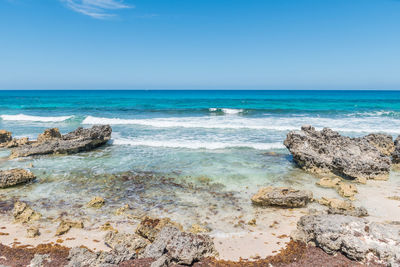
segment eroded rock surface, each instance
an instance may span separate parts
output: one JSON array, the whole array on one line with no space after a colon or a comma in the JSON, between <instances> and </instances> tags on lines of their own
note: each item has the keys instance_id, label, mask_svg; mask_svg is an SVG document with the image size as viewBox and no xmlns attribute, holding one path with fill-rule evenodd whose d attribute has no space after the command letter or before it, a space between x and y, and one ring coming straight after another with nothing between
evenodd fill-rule
<instances>
[{"instance_id":1,"label":"eroded rock surface","mask_svg":"<svg viewBox=\"0 0 400 267\"><path fill-rule=\"evenodd\" d=\"M157 218L145 217L138 226L136 230L136 233L141 236L153 242L161 230L166 226L172 226L177 228L182 231L183 227L179 224L170 220L169 218L163 218L159 219Z\"/></svg>"},{"instance_id":2,"label":"eroded rock surface","mask_svg":"<svg viewBox=\"0 0 400 267\"><path fill-rule=\"evenodd\" d=\"M172 226L165 226L157 236L153 243L147 246L141 258L153 258L157 261L151 266L168 266L174 264L190 265L204 258L215 256L217 252L216 251L212 240L209 236L183 232Z\"/></svg>"},{"instance_id":3,"label":"eroded rock surface","mask_svg":"<svg viewBox=\"0 0 400 267\"><path fill-rule=\"evenodd\" d=\"M370 136L359 138L352 138L343 136L329 128L325 128L321 131L317 131L313 126L303 126L300 131L290 131L284 143L293 156L294 161L302 168L307 171L315 173L332 173L339 176L350 179L362 178L371 179L387 179L388 177L391 165L391 160L389 156L381 153L389 149L384 148L383 142L379 143L379 138ZM378 142L379 146L374 143Z\"/></svg>"},{"instance_id":4,"label":"eroded rock surface","mask_svg":"<svg viewBox=\"0 0 400 267\"><path fill-rule=\"evenodd\" d=\"M8 170L0 171L0 188L5 188L21 184L30 182L36 179L35 175L32 173L23 169L10 169L12 170Z\"/></svg>"},{"instance_id":5,"label":"eroded rock surface","mask_svg":"<svg viewBox=\"0 0 400 267\"><path fill-rule=\"evenodd\" d=\"M10 158L33 156L34 155L57 154L71 154L91 150L105 144L106 142L110 140L112 130L109 125L96 125L91 128L85 128L79 127L74 131L64 135L59 135L58 129L48 129L38 137L38 141L31 144L27 144L13 149Z\"/></svg>"},{"instance_id":6,"label":"eroded rock surface","mask_svg":"<svg viewBox=\"0 0 400 267\"><path fill-rule=\"evenodd\" d=\"M0 130L0 147L4 146L6 144L12 140L12 133L5 130Z\"/></svg>"},{"instance_id":7,"label":"eroded rock surface","mask_svg":"<svg viewBox=\"0 0 400 267\"><path fill-rule=\"evenodd\" d=\"M400 135L399 135L394 142L395 148L392 154L392 159L394 164L400 164Z\"/></svg>"},{"instance_id":8,"label":"eroded rock surface","mask_svg":"<svg viewBox=\"0 0 400 267\"><path fill-rule=\"evenodd\" d=\"M304 207L313 199L313 195L311 191L307 190L299 190L290 188L282 187L266 187L260 189L251 199L252 203L256 205L265 206L278 206L291 208Z\"/></svg>"},{"instance_id":9,"label":"eroded rock surface","mask_svg":"<svg viewBox=\"0 0 400 267\"><path fill-rule=\"evenodd\" d=\"M13 215L15 222L27 223L32 221L36 221L40 219L41 218L41 214L35 211L24 202L18 201L14 203Z\"/></svg>"},{"instance_id":10,"label":"eroded rock surface","mask_svg":"<svg viewBox=\"0 0 400 267\"><path fill-rule=\"evenodd\" d=\"M301 217L297 225L298 233L297 237L306 242L311 242L325 251L330 254L340 252L349 258L354 260L361 261L378 260L390 266L400 266L400 227L392 225L370 222L363 218L359 218L351 216L337 215L311 215Z\"/></svg>"}]
</instances>

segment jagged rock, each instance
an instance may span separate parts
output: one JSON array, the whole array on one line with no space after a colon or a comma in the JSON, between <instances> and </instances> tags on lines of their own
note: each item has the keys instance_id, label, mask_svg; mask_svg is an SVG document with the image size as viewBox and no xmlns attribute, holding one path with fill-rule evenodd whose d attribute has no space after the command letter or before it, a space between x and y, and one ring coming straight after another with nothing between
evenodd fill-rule
<instances>
[{"instance_id":1,"label":"jagged rock","mask_svg":"<svg viewBox=\"0 0 400 267\"><path fill-rule=\"evenodd\" d=\"M167 226L173 226L177 228L182 231L183 227L179 224L170 220L169 218L163 218L161 219L148 217L146 216L137 227L136 232L139 235L151 241L151 242L155 240L156 237L163 227Z\"/></svg>"},{"instance_id":2,"label":"jagged rock","mask_svg":"<svg viewBox=\"0 0 400 267\"><path fill-rule=\"evenodd\" d=\"M77 267L92 266L96 266L96 262L97 260L98 254L95 253L84 247L75 247L70 250L68 258L69 262L67 266L68 267Z\"/></svg>"},{"instance_id":3,"label":"jagged rock","mask_svg":"<svg viewBox=\"0 0 400 267\"><path fill-rule=\"evenodd\" d=\"M33 227L35 226L31 227L27 229L27 233L26 237L30 238L34 238L40 235L39 228L37 227Z\"/></svg>"},{"instance_id":4,"label":"jagged rock","mask_svg":"<svg viewBox=\"0 0 400 267\"><path fill-rule=\"evenodd\" d=\"M153 243L147 246L141 258L152 258L157 259L158 265L155 266L161 266L166 263L171 264L177 264L190 265L206 257L216 256L216 251L212 240L209 236L203 235L199 235L183 232L173 226L165 226L157 236Z\"/></svg>"},{"instance_id":5,"label":"jagged rock","mask_svg":"<svg viewBox=\"0 0 400 267\"><path fill-rule=\"evenodd\" d=\"M395 149L395 144L394 146L393 138L391 135L383 134L374 134L374 133L368 135L362 138L364 139L379 150L382 154L387 156L391 156Z\"/></svg>"},{"instance_id":6,"label":"jagged rock","mask_svg":"<svg viewBox=\"0 0 400 267\"><path fill-rule=\"evenodd\" d=\"M316 184L322 187L329 188L336 188L338 186L341 181L341 179L337 178L332 179L328 178L321 178Z\"/></svg>"},{"instance_id":7,"label":"jagged rock","mask_svg":"<svg viewBox=\"0 0 400 267\"><path fill-rule=\"evenodd\" d=\"M38 136L37 140L39 143L43 142L47 140L57 139L61 138L61 133L60 133L58 128L48 128L50 129L46 129L43 133Z\"/></svg>"},{"instance_id":8,"label":"jagged rock","mask_svg":"<svg viewBox=\"0 0 400 267\"><path fill-rule=\"evenodd\" d=\"M110 222L107 222L105 223L99 228L103 231L108 231L106 232L110 231L117 232L119 231L113 227Z\"/></svg>"},{"instance_id":9,"label":"jagged rock","mask_svg":"<svg viewBox=\"0 0 400 267\"><path fill-rule=\"evenodd\" d=\"M50 261L51 261L50 256L49 254L35 254L33 259L31 261L29 267L42 267L47 266Z\"/></svg>"},{"instance_id":10,"label":"jagged rock","mask_svg":"<svg viewBox=\"0 0 400 267\"><path fill-rule=\"evenodd\" d=\"M6 144L12 140L12 133L5 130L0 130L0 147Z\"/></svg>"},{"instance_id":11,"label":"jagged rock","mask_svg":"<svg viewBox=\"0 0 400 267\"><path fill-rule=\"evenodd\" d=\"M95 197L92 199L87 204L87 206L93 208L101 208L105 203L105 202L104 198L100 197Z\"/></svg>"},{"instance_id":12,"label":"jagged rock","mask_svg":"<svg viewBox=\"0 0 400 267\"><path fill-rule=\"evenodd\" d=\"M265 206L279 206L291 208L302 207L306 206L313 198L312 192L308 190L298 190L290 188L282 187L266 187L260 189L251 199L252 203L256 205Z\"/></svg>"},{"instance_id":13,"label":"jagged rock","mask_svg":"<svg viewBox=\"0 0 400 267\"><path fill-rule=\"evenodd\" d=\"M194 234L210 232L210 229L201 225L197 224L193 224L189 230L189 232L194 233Z\"/></svg>"},{"instance_id":14,"label":"jagged rock","mask_svg":"<svg viewBox=\"0 0 400 267\"><path fill-rule=\"evenodd\" d=\"M392 154L392 160L394 164L400 164L400 134L395 140L394 142L395 148Z\"/></svg>"},{"instance_id":15,"label":"jagged rock","mask_svg":"<svg viewBox=\"0 0 400 267\"><path fill-rule=\"evenodd\" d=\"M23 169L10 169L12 170L8 170L0 171L0 188L5 188L25 183L30 182L36 179L35 175L32 173Z\"/></svg>"},{"instance_id":16,"label":"jagged rock","mask_svg":"<svg viewBox=\"0 0 400 267\"><path fill-rule=\"evenodd\" d=\"M117 254L121 256L127 257L131 259L137 257L137 254L141 253L148 244L150 244L150 241L136 234L117 233L113 231L109 231L106 235L104 239L106 245L112 248L114 254Z\"/></svg>"},{"instance_id":17,"label":"jagged rock","mask_svg":"<svg viewBox=\"0 0 400 267\"><path fill-rule=\"evenodd\" d=\"M391 160L389 156L383 154L373 145L366 138L353 138L342 136L339 133L325 127L322 131L316 131L314 127L310 126L303 126L300 131L290 131L284 143L293 156L293 160L303 169L310 172L323 174L330 173L349 179L363 178L370 179L388 179L391 164Z\"/></svg>"},{"instance_id":18,"label":"jagged rock","mask_svg":"<svg viewBox=\"0 0 400 267\"><path fill-rule=\"evenodd\" d=\"M54 235L58 236L62 235L66 233L72 228L76 228L80 229L84 228L83 222L81 221L68 221L64 220L62 221L61 221L56 231L56 234Z\"/></svg>"},{"instance_id":19,"label":"jagged rock","mask_svg":"<svg viewBox=\"0 0 400 267\"><path fill-rule=\"evenodd\" d=\"M24 137L19 139L15 138L13 139L4 146L7 148L13 148L25 145L30 143L29 139L28 137Z\"/></svg>"},{"instance_id":20,"label":"jagged rock","mask_svg":"<svg viewBox=\"0 0 400 267\"><path fill-rule=\"evenodd\" d=\"M363 218L358 218L350 216L338 215L309 215L301 217L297 225L298 232L296 236L303 241L313 243L329 254L340 252L351 259L359 261L378 260L389 266L400 266L400 227L392 225L370 222Z\"/></svg>"},{"instance_id":21,"label":"jagged rock","mask_svg":"<svg viewBox=\"0 0 400 267\"><path fill-rule=\"evenodd\" d=\"M33 221L39 220L41 218L41 214L37 212L36 212L24 202L18 201L14 203L13 215L15 222L26 223Z\"/></svg>"},{"instance_id":22,"label":"jagged rock","mask_svg":"<svg viewBox=\"0 0 400 267\"><path fill-rule=\"evenodd\" d=\"M138 235L134 234L126 234L110 232L105 236L105 244L113 250L106 252L108 251L93 252L85 248L81 247L77 247L70 250L69 257L69 263L67 266L73 267L82 266L117 266L119 263L137 258L139 253L151 242Z\"/></svg>"},{"instance_id":23,"label":"jagged rock","mask_svg":"<svg viewBox=\"0 0 400 267\"><path fill-rule=\"evenodd\" d=\"M346 183L340 182L337 188L339 194L344 197L349 198L353 200L356 193L358 192L356 186L352 184L348 183Z\"/></svg>"},{"instance_id":24,"label":"jagged rock","mask_svg":"<svg viewBox=\"0 0 400 267\"><path fill-rule=\"evenodd\" d=\"M322 205L324 205L334 209L349 210L355 209L354 208L353 204L349 201L346 201L338 199L332 198L328 198L323 197L317 201Z\"/></svg>"},{"instance_id":25,"label":"jagged rock","mask_svg":"<svg viewBox=\"0 0 400 267\"><path fill-rule=\"evenodd\" d=\"M365 217L369 215L367 210L363 207L354 207L354 209L348 210L339 209L335 208L329 208L327 212L329 214L338 214L350 216L359 217Z\"/></svg>"},{"instance_id":26,"label":"jagged rock","mask_svg":"<svg viewBox=\"0 0 400 267\"><path fill-rule=\"evenodd\" d=\"M91 150L105 144L111 137L112 128L108 125L96 125L91 128L83 129L85 128L80 127L73 131L58 138L54 136L55 129L49 130L40 137L40 141L32 144L27 144L13 149L10 158L33 156L33 155L56 154L71 154Z\"/></svg>"}]
</instances>

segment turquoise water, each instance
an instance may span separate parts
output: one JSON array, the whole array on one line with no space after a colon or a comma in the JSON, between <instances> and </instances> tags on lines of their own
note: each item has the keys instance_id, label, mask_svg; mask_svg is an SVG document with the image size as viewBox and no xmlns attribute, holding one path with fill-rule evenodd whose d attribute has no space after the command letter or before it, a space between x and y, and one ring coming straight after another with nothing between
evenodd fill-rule
<instances>
[{"instance_id":1,"label":"turquoise water","mask_svg":"<svg viewBox=\"0 0 400 267\"><path fill-rule=\"evenodd\" d=\"M288 185L314 187L315 178L296 168L282 143L288 131L299 128L304 124L312 124L318 128L329 127L351 136L358 136L373 132L385 132L395 136L400 133L400 91L0 91L0 128L12 131L15 137L27 136L33 139L46 128L57 127L64 133L74 130L78 126L89 127L94 124L110 124L113 129L112 139L107 146L92 152L66 156L46 156L22 159L7 160L8 150L0 150L0 167L4 169L14 167L30 168L38 177L37 183L0 191L0 196L6 199L19 198L29 201L48 216L57 216L57 211L48 209L49 205L90 218L109 219L115 209L126 203L133 207L136 213L150 213L159 216L167 216L190 223L206 221L216 229L215 220L222 220L229 214L251 214L250 196L262 185ZM99 213L95 211L82 211L81 206L97 194L108 199L106 208ZM215 214L215 204L219 209L219 215Z\"/></svg>"}]
</instances>

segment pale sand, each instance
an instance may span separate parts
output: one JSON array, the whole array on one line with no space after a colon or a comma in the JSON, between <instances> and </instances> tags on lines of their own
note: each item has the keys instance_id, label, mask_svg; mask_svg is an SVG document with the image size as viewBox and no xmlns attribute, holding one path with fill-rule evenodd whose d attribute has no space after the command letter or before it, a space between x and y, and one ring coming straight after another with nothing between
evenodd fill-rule
<instances>
[{"instance_id":1,"label":"pale sand","mask_svg":"<svg viewBox=\"0 0 400 267\"><path fill-rule=\"evenodd\" d=\"M296 229L296 224L299 218L308 213L308 208L313 208L322 209L323 207L313 202L307 208L295 209L263 208L255 207L252 214L250 214L238 224L237 231L233 233L211 232L220 259L231 260L263 258L276 253L286 245L292 232ZM13 223L10 215L0 215L0 233L5 233L9 235L0 235L0 243L7 245L29 245L34 246L45 243L58 243L57 240L63 240L60 244L67 247L84 246L96 251L110 249L104 244L103 239L106 232L100 230L99 225L95 225L85 222L85 229L72 229L66 234L60 237L54 236L58 223L53 223L40 227L41 236L34 238L26 238L27 225ZM370 214L368 219L383 222L400 220L400 201L387 199L392 196L400 196L400 173L393 173L389 181L368 181L367 185L357 185L358 192L354 205L366 207ZM112 223L112 226L122 232L133 233L137 224L126 221L122 223ZM252 218L256 218L256 225L248 225L247 222Z\"/></svg>"}]
</instances>

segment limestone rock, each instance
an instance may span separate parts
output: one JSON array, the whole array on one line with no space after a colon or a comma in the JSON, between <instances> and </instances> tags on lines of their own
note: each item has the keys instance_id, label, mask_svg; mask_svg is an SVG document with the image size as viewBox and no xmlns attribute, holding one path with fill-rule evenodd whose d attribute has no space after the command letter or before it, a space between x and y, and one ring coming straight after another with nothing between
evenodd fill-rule
<instances>
[{"instance_id":1,"label":"limestone rock","mask_svg":"<svg viewBox=\"0 0 400 267\"><path fill-rule=\"evenodd\" d=\"M161 264L175 264L190 265L197 261L199 261L204 258L214 256L217 254L212 240L209 236L183 232L173 226L165 226L157 236L153 243L147 246L141 258L154 258Z\"/></svg>"},{"instance_id":2,"label":"limestone rock","mask_svg":"<svg viewBox=\"0 0 400 267\"><path fill-rule=\"evenodd\" d=\"M136 232L139 235L151 241L151 242L155 240L156 237L163 227L168 226L173 226L177 228L182 231L183 227L179 224L172 221L168 218L163 218L161 219L148 217L146 216L137 227Z\"/></svg>"},{"instance_id":3,"label":"limestone rock","mask_svg":"<svg viewBox=\"0 0 400 267\"><path fill-rule=\"evenodd\" d=\"M391 135L383 134L375 134L373 133L363 137L365 140L378 149L382 154L387 156L391 156L395 149L395 147L392 136Z\"/></svg>"},{"instance_id":4,"label":"limestone rock","mask_svg":"<svg viewBox=\"0 0 400 267\"><path fill-rule=\"evenodd\" d=\"M251 199L252 203L256 205L265 206L278 206L290 208L304 207L313 199L313 195L311 191L305 190L298 190L290 188L282 187L266 187L260 189Z\"/></svg>"},{"instance_id":5,"label":"limestone rock","mask_svg":"<svg viewBox=\"0 0 400 267\"><path fill-rule=\"evenodd\" d=\"M61 133L60 133L58 128L48 128L50 129L46 129L43 133L38 136L37 140L39 143L48 140L57 139L61 138Z\"/></svg>"},{"instance_id":6,"label":"limestone rock","mask_svg":"<svg viewBox=\"0 0 400 267\"><path fill-rule=\"evenodd\" d=\"M56 234L54 235L58 236L62 235L68 232L71 228L75 228L82 229L84 226L82 221L76 221L62 220L59 225L56 231Z\"/></svg>"},{"instance_id":7,"label":"limestone rock","mask_svg":"<svg viewBox=\"0 0 400 267\"><path fill-rule=\"evenodd\" d=\"M0 147L5 144L11 141L12 139L12 133L5 130L0 130Z\"/></svg>"},{"instance_id":8,"label":"limestone rock","mask_svg":"<svg viewBox=\"0 0 400 267\"><path fill-rule=\"evenodd\" d=\"M37 227L31 226L33 227L28 228L27 231L27 235L25 235L29 238L34 238L40 235L39 228Z\"/></svg>"},{"instance_id":9,"label":"limestone rock","mask_svg":"<svg viewBox=\"0 0 400 267\"><path fill-rule=\"evenodd\" d=\"M332 179L330 178L321 178L316 184L322 187L329 188L336 188L338 186L341 181L341 179L337 178Z\"/></svg>"},{"instance_id":10,"label":"limestone rock","mask_svg":"<svg viewBox=\"0 0 400 267\"><path fill-rule=\"evenodd\" d=\"M8 170L0 171L0 188L5 188L25 183L30 182L36 179L35 175L32 173L23 169L10 169L12 170Z\"/></svg>"},{"instance_id":11,"label":"limestone rock","mask_svg":"<svg viewBox=\"0 0 400 267\"><path fill-rule=\"evenodd\" d=\"M91 201L87 203L87 206L93 208L101 208L105 203L105 202L104 198L100 197L96 196L98 197L94 197Z\"/></svg>"},{"instance_id":12,"label":"limestone rock","mask_svg":"<svg viewBox=\"0 0 400 267\"><path fill-rule=\"evenodd\" d=\"M332 198L328 198L322 197L318 202L322 205L324 205L334 209L350 210L354 209L354 208L353 204L349 201L346 201L338 199Z\"/></svg>"},{"instance_id":13,"label":"limestone rock","mask_svg":"<svg viewBox=\"0 0 400 267\"><path fill-rule=\"evenodd\" d=\"M49 254L35 254L33 259L31 261L29 267L42 267L47 266L50 261L51 261L50 256Z\"/></svg>"},{"instance_id":14,"label":"limestone rock","mask_svg":"<svg viewBox=\"0 0 400 267\"><path fill-rule=\"evenodd\" d=\"M13 139L5 145L5 147L10 148L14 148L16 147L25 145L30 143L29 139L28 137L24 137L19 139L15 138Z\"/></svg>"},{"instance_id":15,"label":"limestone rock","mask_svg":"<svg viewBox=\"0 0 400 267\"><path fill-rule=\"evenodd\" d=\"M394 164L400 164L400 134L395 140L394 142L395 148L392 154L392 160Z\"/></svg>"},{"instance_id":16,"label":"limestone rock","mask_svg":"<svg viewBox=\"0 0 400 267\"><path fill-rule=\"evenodd\" d=\"M39 220L41 218L41 214L36 212L24 202L18 201L14 203L13 215L15 222L26 223Z\"/></svg>"},{"instance_id":17,"label":"limestone rock","mask_svg":"<svg viewBox=\"0 0 400 267\"><path fill-rule=\"evenodd\" d=\"M371 144L371 138L353 138L342 136L339 133L325 127L322 131L316 131L314 127L308 125L302 127L300 131L293 131L289 132L284 144L289 150L293 156L293 160L303 169L310 172L323 174L330 173L349 179L363 178L370 179L387 179L391 166L391 160L389 156L383 154L375 146Z\"/></svg>"},{"instance_id":18,"label":"limestone rock","mask_svg":"<svg viewBox=\"0 0 400 267\"><path fill-rule=\"evenodd\" d=\"M348 183L344 183L343 182L339 183L339 184L337 188L339 194L344 197L349 198L353 200L357 192L358 192L356 186L352 184Z\"/></svg>"},{"instance_id":19,"label":"limestone rock","mask_svg":"<svg viewBox=\"0 0 400 267\"><path fill-rule=\"evenodd\" d=\"M85 151L89 151L105 144L111 137L112 128L108 125L96 125L91 128L84 129L81 126L74 131L59 137L56 133L57 131L53 129L44 131L46 132L41 135L38 142L31 144L27 144L13 149L10 158L23 157L38 155L53 154L71 154Z\"/></svg>"},{"instance_id":20,"label":"limestone rock","mask_svg":"<svg viewBox=\"0 0 400 267\"><path fill-rule=\"evenodd\" d=\"M113 250L114 254L123 255L128 256L132 254L134 258L151 242L136 234L118 233L113 231L109 231L106 235L104 239L106 245L110 247Z\"/></svg>"},{"instance_id":21,"label":"limestone rock","mask_svg":"<svg viewBox=\"0 0 400 267\"><path fill-rule=\"evenodd\" d=\"M193 224L189 230L189 232L194 233L194 234L210 232L210 229L201 225L197 224Z\"/></svg>"},{"instance_id":22,"label":"limestone rock","mask_svg":"<svg viewBox=\"0 0 400 267\"><path fill-rule=\"evenodd\" d=\"M304 242L311 242L323 249L327 253L332 254L339 252L351 259L359 261L363 261L376 260L384 262L388 266L400 266L400 227L392 225L371 222L363 218L359 218L350 216L336 215L309 215L301 217L297 225L298 232L297 236L301 237Z\"/></svg>"}]
</instances>

